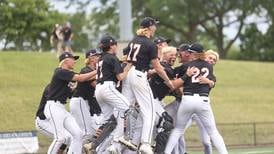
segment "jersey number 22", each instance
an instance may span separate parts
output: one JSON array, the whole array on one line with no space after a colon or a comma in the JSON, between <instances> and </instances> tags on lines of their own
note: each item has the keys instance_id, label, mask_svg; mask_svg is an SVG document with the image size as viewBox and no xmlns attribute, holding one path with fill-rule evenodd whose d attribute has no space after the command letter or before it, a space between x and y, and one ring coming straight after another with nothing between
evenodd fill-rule
<instances>
[{"instance_id":1,"label":"jersey number 22","mask_svg":"<svg viewBox=\"0 0 274 154\"><path fill-rule=\"evenodd\" d=\"M209 75L209 71L208 68L204 67L202 68L201 69L201 70L197 68L195 68L196 73L195 71L195 73L191 78L192 83L199 83L199 78L198 78L200 75L204 77L207 77Z\"/></svg>"}]
</instances>

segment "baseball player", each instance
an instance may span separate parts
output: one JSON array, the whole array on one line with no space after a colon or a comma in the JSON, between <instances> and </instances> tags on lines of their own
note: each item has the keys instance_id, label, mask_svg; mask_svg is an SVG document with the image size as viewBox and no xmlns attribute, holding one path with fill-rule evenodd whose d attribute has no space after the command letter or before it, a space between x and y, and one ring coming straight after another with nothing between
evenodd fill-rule
<instances>
[{"instance_id":1,"label":"baseball player","mask_svg":"<svg viewBox=\"0 0 274 154\"><path fill-rule=\"evenodd\" d=\"M179 137L183 134L186 127L187 123L191 117L195 113L199 117L212 141L214 145L220 154L226 154L228 153L225 146L223 139L217 130L212 110L210 104L209 93L211 89L209 84L200 83L200 78L203 77L210 79L212 81L216 81L213 74L213 70L212 66L204 60L205 56L203 48L200 44L193 44L189 47L188 51L194 52L194 60L183 65L182 68L182 74L185 74L181 78L184 82L184 92L181 103L178 110L176 124L175 128L172 132L169 139L166 147L165 152L167 154L171 153L172 150L178 141ZM194 67L196 71L192 76L183 73L188 67Z\"/></svg>"},{"instance_id":2,"label":"baseball player","mask_svg":"<svg viewBox=\"0 0 274 154\"><path fill-rule=\"evenodd\" d=\"M194 114L187 124L186 127L186 128L190 127L192 123L192 119L195 121L199 129L200 135L201 140L204 146L204 150L205 154L211 154L212 152L212 147L211 143L210 138L206 132L205 128L204 127L199 118ZM193 56L192 52L188 51L190 45L186 44L183 44L179 46L178 51L179 62L181 63L185 63L193 60ZM176 93L175 96L176 100L172 102L165 107L166 111L174 118L175 123L176 123L175 119L176 117L177 111L181 101L181 96L178 96ZM179 142L175 147L173 150L173 153L186 153L186 146L184 138L184 136L181 136ZM180 75L180 72L181 66L175 68L175 74Z\"/></svg>"},{"instance_id":3,"label":"baseball player","mask_svg":"<svg viewBox=\"0 0 274 154\"><path fill-rule=\"evenodd\" d=\"M123 137L124 129L124 115L126 110L129 109L129 102L116 88L117 82L123 80L126 76L131 66L129 62L123 70L120 63L116 56L117 50L116 52L117 43L113 37L109 36L104 36L100 42L100 47L103 53L97 65L97 83L95 93L96 98L102 110L103 115L105 121L111 117L112 113L116 119L117 123L116 127L112 133L113 137L113 141L111 145L106 150L112 153L121 153L121 145L118 139Z\"/></svg>"},{"instance_id":4,"label":"baseball player","mask_svg":"<svg viewBox=\"0 0 274 154\"><path fill-rule=\"evenodd\" d=\"M167 39L163 37L159 36L160 37L156 37L154 40L154 43L157 45L158 53L159 60L162 61L163 57L162 48L169 46L168 45L171 41L171 39Z\"/></svg>"},{"instance_id":5,"label":"baseball player","mask_svg":"<svg viewBox=\"0 0 274 154\"><path fill-rule=\"evenodd\" d=\"M173 128L173 122L172 117L169 116L165 111L163 107L164 106L162 100L165 96L169 93L170 89L165 83L164 85L164 80L157 74L153 74L149 82L154 97L155 113L156 113L154 127L154 137L159 134L163 134L160 136L164 136L169 135L170 130ZM161 64L169 78L172 79L176 76L175 75L171 66L173 66L176 60L176 48L174 47L164 47L163 49L162 47L163 56L163 60ZM141 135L142 123L136 123L135 125L133 137L132 136L133 143L139 143ZM164 150L165 145L165 141L167 141L168 137L161 137L157 136L156 138L161 138L159 141L156 139L156 146L154 150L155 152L159 153L159 152ZM125 153L129 154L130 153L135 153L137 152L132 152L126 151Z\"/></svg>"},{"instance_id":6,"label":"baseball player","mask_svg":"<svg viewBox=\"0 0 274 154\"><path fill-rule=\"evenodd\" d=\"M83 133L79 127L77 123L73 117L65 108L66 101L68 97L70 97L72 93L71 84L72 81L77 81L82 82L90 79L96 75L96 71L84 74L77 74L72 71L73 67L74 69L75 62L80 56L75 56L68 52L63 52L59 57L59 67L55 69L53 76L51 80L49 90L48 99L45 106L44 112L45 116L49 119L51 125L54 129L54 139L48 150L48 154L57 153L61 145L65 142L66 138L65 132L69 132L72 137L71 142L68 153L77 153L77 154L82 152L82 141Z\"/></svg>"},{"instance_id":7,"label":"baseball player","mask_svg":"<svg viewBox=\"0 0 274 154\"><path fill-rule=\"evenodd\" d=\"M73 116L76 120L77 122L84 134L84 141L86 141L86 139L91 139L92 135L94 134L96 129L100 126L100 123L99 123L96 115L100 115L101 111L100 107L95 98L94 94L96 83L96 79L94 78L95 79L83 82L78 82L77 86L72 97L70 101L70 111ZM85 53L86 60L85 61L86 67L82 68L80 74L88 73L93 71L96 70L96 64L99 58L100 55L101 54L94 49L92 49Z\"/></svg>"},{"instance_id":8,"label":"baseball player","mask_svg":"<svg viewBox=\"0 0 274 154\"><path fill-rule=\"evenodd\" d=\"M154 74L153 74L149 82L155 99L156 117L155 125L158 130L156 138L156 146L154 150L157 153L163 152L165 148L168 137L169 137L170 131L173 127L173 121L172 117L168 115L168 113L164 110L164 106L162 101L165 96L169 94L170 90L170 88L166 86L163 82L163 79L158 76L160 75ZM163 57L162 58L161 64L164 68L164 69L168 76L171 80L175 78L175 74L173 69L172 67L174 64L176 60L176 53L177 51L175 47L174 47L168 46L170 47L163 47L162 50Z\"/></svg>"},{"instance_id":9,"label":"baseball player","mask_svg":"<svg viewBox=\"0 0 274 154\"><path fill-rule=\"evenodd\" d=\"M191 126L193 120L194 121L195 121L198 127L200 135L201 140L204 146L204 153L207 154L212 154L212 147L210 139L210 137L207 132L206 129L203 124L200 118L195 114L194 113L186 126L185 132L187 128ZM207 50L205 53L205 61L212 65L215 65L219 59L219 54L216 52L212 50ZM208 84L212 89L214 86L214 81L212 81L207 78L203 76L200 76L199 79L199 83L206 84ZM185 146L184 147L185 149Z\"/></svg>"},{"instance_id":10,"label":"baseball player","mask_svg":"<svg viewBox=\"0 0 274 154\"><path fill-rule=\"evenodd\" d=\"M155 44L149 39L153 37L156 30L156 25L157 21L150 17L145 17L140 24L140 28L136 31L137 35L128 45L129 50L127 54L127 60L133 63L133 66L130 70L127 77L123 82L122 88L122 92L128 99L132 105L138 101L140 108L139 120L142 121L142 130L140 152L147 153L153 153L151 146L152 138L153 128L155 117L155 110L153 100L153 95L147 79L147 71L150 69L150 63L159 75L171 89L173 89L173 85L166 74L158 59L157 52L157 48ZM140 143L134 143L137 145Z\"/></svg>"},{"instance_id":11,"label":"baseball player","mask_svg":"<svg viewBox=\"0 0 274 154\"><path fill-rule=\"evenodd\" d=\"M187 51L189 47L189 44L181 44L177 49L178 53L178 57L179 61L178 62L182 64L188 62L192 60L192 56L190 52L188 51ZM172 117L176 117L178 106L179 108L179 104L181 101L181 96L175 95L175 99L176 98L174 102L172 102L165 106L165 109ZM174 69L174 73L178 75L179 73L180 66ZM176 120L175 118L173 119Z\"/></svg>"},{"instance_id":12,"label":"baseball player","mask_svg":"<svg viewBox=\"0 0 274 154\"><path fill-rule=\"evenodd\" d=\"M175 125L176 123L176 119L177 111L179 107L181 100L181 95L177 93L173 93L171 94L175 96L175 100L164 107L165 109L172 118L173 116L173 121ZM177 49L178 53L177 54L178 58L178 62L182 64L188 62L192 60L192 54L188 51L189 45L189 44L181 44ZM185 141L183 136L181 136L179 141L178 143L173 150L173 153L176 154L180 153L184 153L185 149ZM174 71L176 78L179 74L180 66L179 66L175 68Z\"/></svg>"},{"instance_id":13,"label":"baseball player","mask_svg":"<svg viewBox=\"0 0 274 154\"><path fill-rule=\"evenodd\" d=\"M208 135L206 130L204 126L199 117L195 114L193 114L187 124L185 130L186 131L188 127L190 127L192 123L192 121L195 121L198 127L200 135L201 141L203 143L204 147L204 153L207 154L212 154L212 147L210 139L210 136ZM205 52L205 61L206 61L212 65L215 65L216 63L219 59L219 54L216 52L212 50L209 50ZM202 76L200 77L199 78L199 82L205 84L209 84L210 88L214 86L214 81L209 80L209 79ZM185 141L183 135L180 139L179 149L177 150L182 151L186 151Z\"/></svg>"},{"instance_id":14,"label":"baseball player","mask_svg":"<svg viewBox=\"0 0 274 154\"><path fill-rule=\"evenodd\" d=\"M46 118L45 113L44 115L44 110L46 103L49 92L49 83L45 88L43 92L42 96L38 109L36 113L36 117L35 121L36 129L48 137L53 138L54 136L54 128L51 124L50 126L50 120ZM58 154L62 154L65 150L66 148L70 143L70 136L68 132L66 132L64 143L63 142L58 151Z\"/></svg>"}]
</instances>

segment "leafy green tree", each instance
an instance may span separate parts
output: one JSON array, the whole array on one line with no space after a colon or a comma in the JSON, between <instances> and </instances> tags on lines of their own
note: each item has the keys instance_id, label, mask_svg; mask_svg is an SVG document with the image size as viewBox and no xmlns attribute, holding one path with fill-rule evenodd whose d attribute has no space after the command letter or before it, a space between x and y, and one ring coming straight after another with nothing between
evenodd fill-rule
<instances>
[{"instance_id":1,"label":"leafy green tree","mask_svg":"<svg viewBox=\"0 0 274 154\"><path fill-rule=\"evenodd\" d=\"M258 29L256 25L257 24L252 24L248 26L245 31L240 37L241 42L242 42L240 46L240 53L238 57L238 59L249 60L260 60L261 52L263 52L264 49L262 48L263 40L257 38L262 38L263 36L263 35Z\"/></svg>"},{"instance_id":2,"label":"leafy green tree","mask_svg":"<svg viewBox=\"0 0 274 154\"><path fill-rule=\"evenodd\" d=\"M248 25L243 33L240 38L241 38L241 46L240 44L241 49L240 53L238 56L239 59L250 60L270 61L274 61L274 30L273 26L274 22L274 10L273 8L274 2L270 0L259 1L254 1L254 3L257 6L255 12L258 17L259 22L269 25L267 30L266 33L262 33L258 28L260 26L255 23Z\"/></svg>"},{"instance_id":3,"label":"leafy green tree","mask_svg":"<svg viewBox=\"0 0 274 154\"><path fill-rule=\"evenodd\" d=\"M19 50L49 50L50 47L49 42L49 37L51 33L53 27L55 23L61 22L64 18L64 16L55 11L50 10L49 2L45 0L2 0L0 3L0 35L0 40L4 42L4 50L12 49Z\"/></svg>"},{"instance_id":4,"label":"leafy green tree","mask_svg":"<svg viewBox=\"0 0 274 154\"><path fill-rule=\"evenodd\" d=\"M93 38L90 38L94 41L92 42L98 42L101 36L107 33L111 34L116 38L118 38L119 32L119 13L117 1L112 1L100 0L101 5L92 9L91 13L88 18L89 23L87 27L90 31L91 35L92 33Z\"/></svg>"},{"instance_id":5,"label":"leafy green tree","mask_svg":"<svg viewBox=\"0 0 274 154\"><path fill-rule=\"evenodd\" d=\"M73 41L72 47L74 51L79 51L84 52L88 50L91 46L88 36L88 33L85 27L86 24L87 26L87 20L84 12L79 12L74 14L70 16L69 16L68 20L70 21L72 25L72 30L73 34L72 43Z\"/></svg>"},{"instance_id":6,"label":"leafy green tree","mask_svg":"<svg viewBox=\"0 0 274 154\"><path fill-rule=\"evenodd\" d=\"M156 36L157 35L161 35L173 39L177 45L182 42L191 42L200 41L208 47L212 48L213 46L217 47L221 57L225 58L230 48L239 37L243 29L246 25L245 21L248 16L251 15L256 6L252 1L224 0L210 0L206 1L202 0L190 0L168 1L164 1L152 0L148 1L144 0L139 0L137 1L132 1L132 9L134 30L136 29L141 19L146 16L151 16L157 18L160 22ZM93 33L95 37L99 36L104 32L109 32L117 36L118 34L118 12L117 1L112 1L100 0L101 4L92 11L90 18ZM234 26L236 30L236 34L232 39L228 39L224 32L224 29L233 25L237 25L239 26Z\"/></svg>"}]
</instances>

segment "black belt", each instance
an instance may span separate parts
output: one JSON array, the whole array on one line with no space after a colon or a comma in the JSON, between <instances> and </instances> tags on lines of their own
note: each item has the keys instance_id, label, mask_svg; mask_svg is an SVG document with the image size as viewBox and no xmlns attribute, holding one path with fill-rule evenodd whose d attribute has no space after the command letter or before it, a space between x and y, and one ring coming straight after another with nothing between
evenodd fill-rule
<instances>
[{"instance_id":1,"label":"black belt","mask_svg":"<svg viewBox=\"0 0 274 154\"><path fill-rule=\"evenodd\" d=\"M66 104L66 102L64 102L57 100L50 99L47 101L54 101L56 104L58 102L62 104Z\"/></svg>"},{"instance_id":2,"label":"black belt","mask_svg":"<svg viewBox=\"0 0 274 154\"><path fill-rule=\"evenodd\" d=\"M100 81L95 84L103 84L104 82L105 81Z\"/></svg>"},{"instance_id":3,"label":"black belt","mask_svg":"<svg viewBox=\"0 0 274 154\"><path fill-rule=\"evenodd\" d=\"M192 96L195 94L199 94L197 95L202 96L208 97L208 93L197 93L187 92L182 93L185 95Z\"/></svg>"}]
</instances>

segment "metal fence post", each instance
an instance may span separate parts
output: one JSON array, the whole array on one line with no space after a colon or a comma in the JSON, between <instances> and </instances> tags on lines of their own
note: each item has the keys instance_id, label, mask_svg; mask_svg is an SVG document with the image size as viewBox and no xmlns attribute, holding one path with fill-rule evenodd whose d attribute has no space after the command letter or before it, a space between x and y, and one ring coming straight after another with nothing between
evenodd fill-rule
<instances>
[{"instance_id":1,"label":"metal fence post","mask_svg":"<svg viewBox=\"0 0 274 154\"><path fill-rule=\"evenodd\" d=\"M255 147L257 144L256 129L256 123L254 121L253 126L253 130L254 142Z\"/></svg>"}]
</instances>

